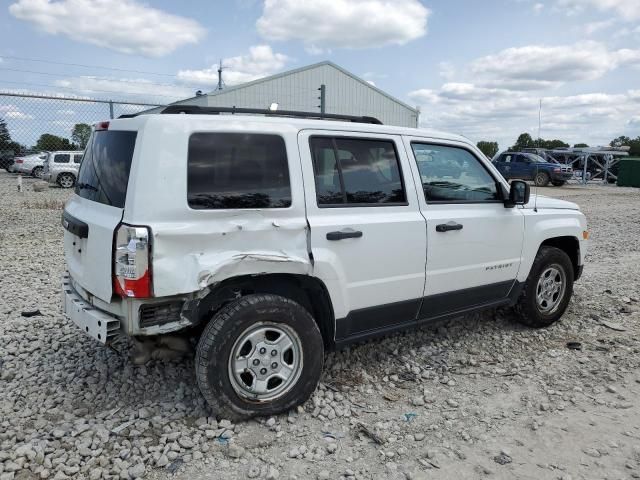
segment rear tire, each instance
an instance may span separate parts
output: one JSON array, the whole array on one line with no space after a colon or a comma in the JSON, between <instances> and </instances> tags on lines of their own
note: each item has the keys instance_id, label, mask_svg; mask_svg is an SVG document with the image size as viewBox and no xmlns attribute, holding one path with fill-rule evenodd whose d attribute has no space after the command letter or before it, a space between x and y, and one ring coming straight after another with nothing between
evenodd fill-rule
<instances>
[{"instance_id":1,"label":"rear tire","mask_svg":"<svg viewBox=\"0 0 640 480\"><path fill-rule=\"evenodd\" d=\"M306 309L292 300L272 294L254 294L242 297L227 305L217 312L205 328L199 341L196 353L196 376L201 392L215 414L230 420L242 420L257 416L267 416L285 412L307 400L316 388L322 372L324 349L322 337L315 321Z\"/></svg>"},{"instance_id":2,"label":"rear tire","mask_svg":"<svg viewBox=\"0 0 640 480\"><path fill-rule=\"evenodd\" d=\"M43 167L39 166L38 166L34 168L31 173L33 177L38 178L38 179L42 178L43 171Z\"/></svg>"},{"instance_id":3,"label":"rear tire","mask_svg":"<svg viewBox=\"0 0 640 480\"><path fill-rule=\"evenodd\" d=\"M548 185L550 180L550 179L549 175L545 172L540 172L535 176L534 181L535 185L539 187L544 187Z\"/></svg>"},{"instance_id":4,"label":"rear tire","mask_svg":"<svg viewBox=\"0 0 640 480\"><path fill-rule=\"evenodd\" d=\"M569 257L564 251L554 247L543 247L539 249L526 282L514 309L520 323L535 328L547 327L561 318L567 308L573 292L574 275L573 266Z\"/></svg>"},{"instance_id":5,"label":"rear tire","mask_svg":"<svg viewBox=\"0 0 640 480\"><path fill-rule=\"evenodd\" d=\"M62 187L63 188L72 188L75 184L76 180L74 175L70 173L63 173L58 176L57 181L58 185Z\"/></svg>"}]
</instances>

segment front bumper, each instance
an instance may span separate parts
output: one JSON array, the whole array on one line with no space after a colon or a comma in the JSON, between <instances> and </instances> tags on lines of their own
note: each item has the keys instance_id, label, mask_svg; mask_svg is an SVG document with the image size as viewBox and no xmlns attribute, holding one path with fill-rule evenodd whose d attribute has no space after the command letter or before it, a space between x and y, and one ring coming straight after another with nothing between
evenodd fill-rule
<instances>
[{"instance_id":1,"label":"front bumper","mask_svg":"<svg viewBox=\"0 0 640 480\"><path fill-rule=\"evenodd\" d=\"M75 290L70 275L64 274L62 282L62 302L64 314L69 318L82 330L87 334L102 344L108 344L116 337L120 328L120 320L115 317L97 309L83 299Z\"/></svg>"}]
</instances>

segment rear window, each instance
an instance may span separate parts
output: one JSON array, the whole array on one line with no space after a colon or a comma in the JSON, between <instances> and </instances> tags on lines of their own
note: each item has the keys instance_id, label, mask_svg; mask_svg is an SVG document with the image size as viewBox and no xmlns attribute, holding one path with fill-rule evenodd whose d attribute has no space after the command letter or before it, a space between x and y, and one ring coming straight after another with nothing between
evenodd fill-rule
<instances>
[{"instance_id":1,"label":"rear window","mask_svg":"<svg viewBox=\"0 0 640 480\"><path fill-rule=\"evenodd\" d=\"M124 208L131 165L137 133L133 131L107 131L94 132L85 150L84 159L81 163L75 190L79 196L93 201L120 208Z\"/></svg>"},{"instance_id":2,"label":"rear window","mask_svg":"<svg viewBox=\"0 0 640 480\"><path fill-rule=\"evenodd\" d=\"M193 133L189 139L187 193L189 207L197 209L285 208L291 206L291 192L288 165L284 139L278 135L233 133L202 133Z\"/></svg>"}]
</instances>

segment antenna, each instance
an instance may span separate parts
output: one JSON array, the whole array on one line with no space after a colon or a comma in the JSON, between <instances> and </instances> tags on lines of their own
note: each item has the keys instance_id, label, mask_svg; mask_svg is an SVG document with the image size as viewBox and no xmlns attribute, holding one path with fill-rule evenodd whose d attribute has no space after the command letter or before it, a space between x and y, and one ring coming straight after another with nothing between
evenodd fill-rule
<instances>
[{"instance_id":1,"label":"antenna","mask_svg":"<svg viewBox=\"0 0 640 480\"><path fill-rule=\"evenodd\" d=\"M222 77L223 66L222 63L222 59L220 59L220 60L217 72L218 74L218 83L217 90L222 90L224 85L224 83Z\"/></svg>"}]
</instances>

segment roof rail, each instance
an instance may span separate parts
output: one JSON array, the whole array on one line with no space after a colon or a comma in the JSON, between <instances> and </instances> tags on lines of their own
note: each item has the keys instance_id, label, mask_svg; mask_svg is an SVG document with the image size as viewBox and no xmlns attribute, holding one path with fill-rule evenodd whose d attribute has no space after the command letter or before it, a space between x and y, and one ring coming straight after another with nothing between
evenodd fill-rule
<instances>
[{"instance_id":1,"label":"roof rail","mask_svg":"<svg viewBox=\"0 0 640 480\"><path fill-rule=\"evenodd\" d=\"M382 122L377 118L369 116L358 116L313 112L308 112L281 110L276 110L230 107L204 107L193 105L170 105L160 112L162 114L189 114L218 115L223 113L236 114L259 114L269 116L294 117L327 120L339 120L357 123L365 123L382 125Z\"/></svg>"}]
</instances>

